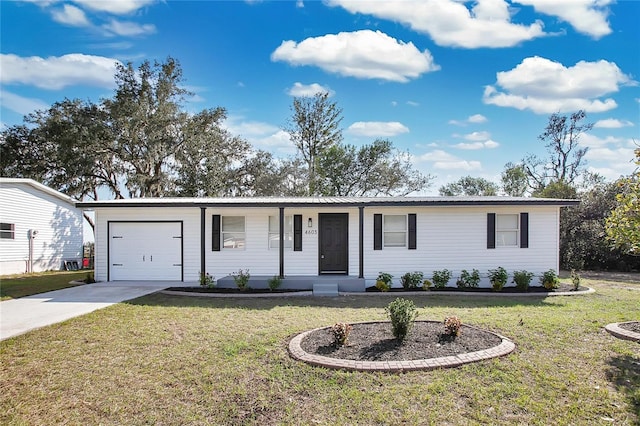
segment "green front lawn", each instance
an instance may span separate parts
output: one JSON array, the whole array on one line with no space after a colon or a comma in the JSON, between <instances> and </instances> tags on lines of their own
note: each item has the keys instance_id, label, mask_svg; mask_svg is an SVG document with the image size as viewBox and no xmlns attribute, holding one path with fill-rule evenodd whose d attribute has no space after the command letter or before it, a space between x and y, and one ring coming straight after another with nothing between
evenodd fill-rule
<instances>
[{"instance_id":1,"label":"green front lawn","mask_svg":"<svg viewBox=\"0 0 640 426\"><path fill-rule=\"evenodd\" d=\"M85 279L87 275L90 271L79 271L69 272L65 271L63 272L50 272L34 274L17 275L5 277L0 277L0 300L12 299L74 286L79 284L70 284L71 281Z\"/></svg>"},{"instance_id":2,"label":"green front lawn","mask_svg":"<svg viewBox=\"0 0 640 426\"><path fill-rule=\"evenodd\" d=\"M640 283L584 281L597 289L597 294L568 297L530 298L419 296L411 298L420 309L419 319L441 320L448 315L457 315L464 322L500 333L514 340L518 348L510 356L446 370L392 374L333 371L296 362L287 355L287 339L302 330L344 322L385 319L384 308L396 295L329 298L232 299L199 298L155 294L0 342L0 424L165 424L268 425L333 424L337 425L418 424L637 425L640 421L640 344L614 338L602 329L608 323L640 319Z\"/></svg>"}]
</instances>

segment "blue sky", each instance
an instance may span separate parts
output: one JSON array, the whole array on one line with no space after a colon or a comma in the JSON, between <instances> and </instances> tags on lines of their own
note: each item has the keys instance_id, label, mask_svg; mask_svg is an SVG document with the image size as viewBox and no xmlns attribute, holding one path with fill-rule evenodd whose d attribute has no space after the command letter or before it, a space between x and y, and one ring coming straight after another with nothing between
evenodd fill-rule
<instances>
[{"instance_id":1,"label":"blue sky","mask_svg":"<svg viewBox=\"0 0 640 426\"><path fill-rule=\"evenodd\" d=\"M296 153L282 129L291 114L292 96L312 95L316 90L326 90L343 110L344 142L360 145L385 137L410 154L417 169L437 177L424 195L436 194L438 187L468 174L497 181L506 161L516 162L529 153L544 155L544 145L537 139L554 111L567 114L584 108L595 129L582 137L581 144L589 147L588 168L612 180L632 171L634 141L640 143L640 2L603 0L505 0L341 1L165 1L143 0L102 1L90 0L62 1L1 1L0 118L3 127L21 123L23 115L68 97L96 101L113 94L114 63L175 58L182 64L186 87L195 94L184 107L193 111L220 106L228 110L227 129L258 147L284 157Z\"/></svg>"}]
</instances>

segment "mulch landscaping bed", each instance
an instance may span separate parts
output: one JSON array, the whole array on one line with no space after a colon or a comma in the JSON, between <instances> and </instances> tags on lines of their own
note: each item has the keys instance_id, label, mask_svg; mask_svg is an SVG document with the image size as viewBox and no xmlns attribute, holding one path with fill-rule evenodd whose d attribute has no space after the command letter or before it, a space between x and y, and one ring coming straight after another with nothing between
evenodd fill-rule
<instances>
[{"instance_id":1,"label":"mulch landscaping bed","mask_svg":"<svg viewBox=\"0 0 640 426\"><path fill-rule=\"evenodd\" d=\"M619 327L625 330L640 334L640 322L638 321L633 321L635 322L618 323L618 327Z\"/></svg>"},{"instance_id":2,"label":"mulch landscaping bed","mask_svg":"<svg viewBox=\"0 0 640 426\"><path fill-rule=\"evenodd\" d=\"M167 291L185 292L206 293L213 293L236 294L265 294L284 293L310 291L310 290L281 289L269 290L271 289L254 289L248 288L244 290L241 290L237 288L221 288L213 287L215 288L199 287L170 287L164 290Z\"/></svg>"},{"instance_id":3,"label":"mulch landscaping bed","mask_svg":"<svg viewBox=\"0 0 640 426\"><path fill-rule=\"evenodd\" d=\"M431 287L431 290L424 290L421 287L413 289L406 290L403 288L393 288L388 291L391 292L396 292L400 293L408 291L419 291L442 292L483 292L506 293L552 293L556 292L583 291L587 291L589 288L581 286L578 290L574 290L573 285L565 283L560 283L557 289L553 290L549 290L542 286L530 286L526 292L514 286L506 286L500 291L494 291L490 288L485 287L469 288L450 287L440 288ZM374 286L366 287L366 292L382 292Z\"/></svg>"},{"instance_id":4,"label":"mulch landscaping bed","mask_svg":"<svg viewBox=\"0 0 640 426\"><path fill-rule=\"evenodd\" d=\"M503 341L500 337L492 333L468 326L462 326L460 335L454 338L444 335L444 326L442 322L424 321L416 321L403 343L399 343L393 336L390 322L360 323L352 324L352 330L349 335L347 345L339 347L333 346L333 335L329 327L313 331L304 338L301 343L301 348L308 353L334 358L361 361L392 361L425 359L456 355L488 349L499 345Z\"/></svg>"}]
</instances>

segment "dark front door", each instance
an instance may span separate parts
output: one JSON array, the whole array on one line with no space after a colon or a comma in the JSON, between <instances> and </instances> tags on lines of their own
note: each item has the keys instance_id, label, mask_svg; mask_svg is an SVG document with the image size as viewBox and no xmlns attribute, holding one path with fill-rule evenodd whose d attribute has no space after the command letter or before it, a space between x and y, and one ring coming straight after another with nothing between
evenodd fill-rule
<instances>
[{"instance_id":1,"label":"dark front door","mask_svg":"<svg viewBox=\"0 0 640 426\"><path fill-rule=\"evenodd\" d=\"M319 270L320 274L348 274L348 213L319 213Z\"/></svg>"}]
</instances>

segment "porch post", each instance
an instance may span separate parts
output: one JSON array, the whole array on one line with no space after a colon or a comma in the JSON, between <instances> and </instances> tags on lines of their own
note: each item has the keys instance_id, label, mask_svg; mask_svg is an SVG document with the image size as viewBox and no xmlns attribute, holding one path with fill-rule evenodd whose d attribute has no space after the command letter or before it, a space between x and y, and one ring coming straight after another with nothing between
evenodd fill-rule
<instances>
[{"instance_id":1,"label":"porch post","mask_svg":"<svg viewBox=\"0 0 640 426\"><path fill-rule=\"evenodd\" d=\"M364 230L364 206L359 206L359 278L364 278L364 234L363 236Z\"/></svg>"},{"instance_id":2,"label":"porch post","mask_svg":"<svg viewBox=\"0 0 640 426\"><path fill-rule=\"evenodd\" d=\"M284 212L284 207L280 207L279 210L279 278L284 279L284 221L285 217Z\"/></svg>"},{"instance_id":3,"label":"porch post","mask_svg":"<svg viewBox=\"0 0 640 426\"><path fill-rule=\"evenodd\" d=\"M206 274L206 262L205 255L206 251L205 247L206 233L205 229L206 227L206 207L200 207L201 212L200 216L201 224L201 248L200 246L201 251L200 256L201 254L200 274Z\"/></svg>"}]
</instances>

